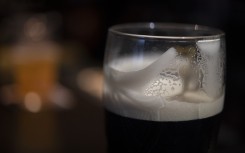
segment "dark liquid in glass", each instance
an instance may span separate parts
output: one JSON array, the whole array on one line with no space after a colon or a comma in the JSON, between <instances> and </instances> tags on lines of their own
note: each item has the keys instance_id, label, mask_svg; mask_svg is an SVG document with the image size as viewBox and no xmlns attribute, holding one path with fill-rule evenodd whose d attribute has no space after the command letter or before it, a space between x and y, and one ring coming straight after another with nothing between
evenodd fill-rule
<instances>
[{"instance_id":1,"label":"dark liquid in glass","mask_svg":"<svg viewBox=\"0 0 245 153\"><path fill-rule=\"evenodd\" d=\"M218 131L220 118L220 114L208 118L186 121L162 121L164 122L152 121L140 120L121 116L106 110L106 125L108 145L108 153L209 153L213 151Z\"/></svg>"}]
</instances>

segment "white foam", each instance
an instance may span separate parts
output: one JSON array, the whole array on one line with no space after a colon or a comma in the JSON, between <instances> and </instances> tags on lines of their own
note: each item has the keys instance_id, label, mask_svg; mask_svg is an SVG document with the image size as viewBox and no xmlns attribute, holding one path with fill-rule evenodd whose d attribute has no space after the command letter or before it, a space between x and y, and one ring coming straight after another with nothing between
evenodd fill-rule
<instances>
[{"instance_id":1,"label":"white foam","mask_svg":"<svg viewBox=\"0 0 245 153\"><path fill-rule=\"evenodd\" d=\"M137 60L130 58L123 58L116 61L118 62L111 62L106 67L108 73L105 80L104 95L107 109L117 114L127 117L146 120L161 121L180 121L198 119L209 117L217 114L221 112L223 108L224 94L223 90L219 97L210 96L204 89L200 88L193 90L187 90L185 80L180 75L179 73L181 66L189 64L182 57L178 57L178 52L173 48L171 48L163 54L158 56L146 56L141 64L143 66L136 66L132 68L132 61ZM215 85L212 90L218 89ZM180 66L177 69L176 66ZM162 73L166 71L166 73Z\"/></svg>"},{"instance_id":2,"label":"white foam","mask_svg":"<svg viewBox=\"0 0 245 153\"><path fill-rule=\"evenodd\" d=\"M218 72L222 69L224 69L219 67L221 65L223 65L221 60L220 47L220 40L218 39L211 41L198 41L197 44L198 48L202 51L201 54L205 59L206 61L206 68L208 73L209 74L204 76L204 89L208 95L212 97L216 97L220 96L222 89L221 91L223 84L220 82L223 82L223 76L219 76L224 74ZM221 90L217 90L218 87Z\"/></svg>"},{"instance_id":3,"label":"white foam","mask_svg":"<svg viewBox=\"0 0 245 153\"><path fill-rule=\"evenodd\" d=\"M131 68L135 66L131 63L136 59L124 59L119 62L116 64L112 63L109 67L111 67L110 70L110 74L112 79L111 82L115 81L115 83L119 86L125 86L125 87L139 91L143 90L144 88L143 86L150 82L153 78L157 76L167 65L169 63L176 57L177 53L175 49L174 48L170 48L167 52L163 54L158 57L151 56L144 61L142 61L142 67L136 67L135 70L131 70L133 69ZM154 62L154 59L158 59L156 60Z\"/></svg>"}]
</instances>

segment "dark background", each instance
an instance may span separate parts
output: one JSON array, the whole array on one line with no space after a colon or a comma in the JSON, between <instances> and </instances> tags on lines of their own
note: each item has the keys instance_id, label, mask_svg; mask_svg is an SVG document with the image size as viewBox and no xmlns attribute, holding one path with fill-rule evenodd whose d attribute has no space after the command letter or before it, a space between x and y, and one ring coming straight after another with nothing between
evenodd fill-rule
<instances>
[{"instance_id":1,"label":"dark background","mask_svg":"<svg viewBox=\"0 0 245 153\"><path fill-rule=\"evenodd\" d=\"M97 104L101 102L95 98L71 85L74 81L71 81L77 70L86 67L93 67L102 68L104 51L106 41L107 29L111 26L115 24L130 22L170 22L187 23L205 25L215 27L222 30L226 33L227 53L227 83L225 107L223 115L224 115L219 138L218 151L222 153L230 153L232 152L241 153L245 152L245 122L243 117L245 114L244 110L245 72L243 66L244 57L245 15L245 2L241 0L160 0L143 1L137 0L32 0L0 0L0 42L2 46L16 43L18 36L18 30L20 23L16 23L19 15L48 14L55 16L47 21L53 29L52 40L68 48L74 48L65 54L74 59L69 66L69 61L63 65L70 67L60 72L61 76L60 81L69 88L73 89L77 99L77 105L72 110L66 111L55 111L55 121L57 124L54 131L59 131L59 140L58 147L47 147L46 152L105 152L104 119L102 106ZM15 108L5 108L5 106L1 106L0 127L0 147L0 152L4 151L8 152L28 152L28 147L23 147L15 145L17 137L15 132L18 128L17 123L18 114ZM29 129L37 139L41 136L35 135L40 130L42 131L43 124L48 124L45 115L50 118L49 113L31 114L26 112L22 113L31 121L27 124ZM35 124L42 125L36 128Z\"/></svg>"}]
</instances>

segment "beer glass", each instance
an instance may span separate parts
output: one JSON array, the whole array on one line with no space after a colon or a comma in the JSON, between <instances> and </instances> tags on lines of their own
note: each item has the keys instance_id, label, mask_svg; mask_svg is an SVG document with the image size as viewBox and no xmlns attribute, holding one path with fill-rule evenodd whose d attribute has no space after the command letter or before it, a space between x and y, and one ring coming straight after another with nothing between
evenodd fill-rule
<instances>
[{"instance_id":1,"label":"beer glass","mask_svg":"<svg viewBox=\"0 0 245 153\"><path fill-rule=\"evenodd\" d=\"M105 105L106 123L106 130L109 153L206 153L213 152L218 132L220 118L223 107L225 91L224 73L225 67L225 35L221 30L209 27L197 25L166 23L133 23L113 26L109 28L104 61L104 76L105 74L103 97Z\"/></svg>"}]
</instances>

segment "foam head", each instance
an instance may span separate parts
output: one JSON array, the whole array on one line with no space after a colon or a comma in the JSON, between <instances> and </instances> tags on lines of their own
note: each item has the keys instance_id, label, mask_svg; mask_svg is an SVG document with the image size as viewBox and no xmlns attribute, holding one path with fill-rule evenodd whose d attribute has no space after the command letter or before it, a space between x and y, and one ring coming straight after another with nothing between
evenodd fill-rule
<instances>
[{"instance_id":1,"label":"foam head","mask_svg":"<svg viewBox=\"0 0 245 153\"><path fill-rule=\"evenodd\" d=\"M196 50L195 54L201 56L202 60L195 58L182 57L175 47L169 48L167 51L160 55L147 55L145 56L141 66L132 69L132 61L137 60L129 57L120 59L116 62L112 62L107 65L108 72L111 72L106 76L105 91L105 99L107 109L122 116L145 120L162 121L178 121L198 119L212 116L222 111L224 98L224 91L219 89L222 87L221 83L212 84L213 81L218 79L216 75L211 75L218 64L216 59L219 58L219 41L215 42L197 42L197 47L200 50ZM210 58L211 53L218 56ZM223 74L221 69L219 76ZM208 60L211 64L207 64ZM210 89L212 93L208 92Z\"/></svg>"}]
</instances>

